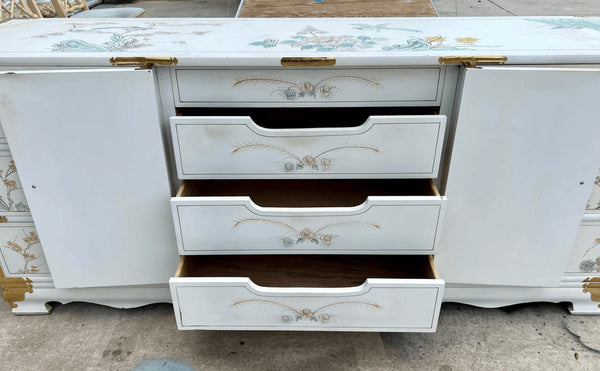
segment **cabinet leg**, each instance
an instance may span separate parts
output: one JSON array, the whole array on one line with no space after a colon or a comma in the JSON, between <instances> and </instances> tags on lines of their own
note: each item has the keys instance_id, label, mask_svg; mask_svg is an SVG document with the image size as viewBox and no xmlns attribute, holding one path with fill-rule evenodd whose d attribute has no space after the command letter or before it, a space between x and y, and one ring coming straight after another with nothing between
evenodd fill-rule
<instances>
[{"instance_id":1,"label":"cabinet leg","mask_svg":"<svg viewBox=\"0 0 600 371\"><path fill-rule=\"evenodd\" d=\"M25 300L17 303L17 307L12 309L12 313L16 315L30 315L49 314L53 307L47 303L44 299L25 299Z\"/></svg>"},{"instance_id":2,"label":"cabinet leg","mask_svg":"<svg viewBox=\"0 0 600 371\"><path fill-rule=\"evenodd\" d=\"M589 300L582 300L572 301L572 305L569 308L570 313L576 315L600 315L600 303L592 301L588 299Z\"/></svg>"}]
</instances>

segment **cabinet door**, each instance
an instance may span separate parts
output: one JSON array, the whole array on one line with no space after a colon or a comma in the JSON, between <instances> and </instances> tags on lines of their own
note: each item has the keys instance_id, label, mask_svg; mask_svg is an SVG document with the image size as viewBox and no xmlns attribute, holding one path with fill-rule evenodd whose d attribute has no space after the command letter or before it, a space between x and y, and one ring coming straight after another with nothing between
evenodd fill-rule
<instances>
[{"instance_id":1,"label":"cabinet door","mask_svg":"<svg viewBox=\"0 0 600 371\"><path fill-rule=\"evenodd\" d=\"M19 171L23 186L55 285L62 288L166 283L178 259L169 206L170 190L158 116L157 100L152 72L147 70L119 69L97 70L22 71L0 74L0 120Z\"/></svg>"},{"instance_id":2,"label":"cabinet door","mask_svg":"<svg viewBox=\"0 0 600 371\"><path fill-rule=\"evenodd\" d=\"M507 67L468 69L464 72L455 137L446 191L447 205L445 224L436 263L443 278L450 283L467 283L505 285L556 286L564 272L600 161L600 123L598 117L598 89L600 85L600 68Z\"/></svg>"}]
</instances>

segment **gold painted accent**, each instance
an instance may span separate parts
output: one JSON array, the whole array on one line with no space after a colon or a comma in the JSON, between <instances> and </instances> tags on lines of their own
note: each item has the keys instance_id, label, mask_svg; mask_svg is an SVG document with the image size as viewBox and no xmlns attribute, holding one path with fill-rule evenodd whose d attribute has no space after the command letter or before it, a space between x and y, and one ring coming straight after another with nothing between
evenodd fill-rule
<instances>
[{"instance_id":1,"label":"gold painted accent","mask_svg":"<svg viewBox=\"0 0 600 371\"><path fill-rule=\"evenodd\" d=\"M600 277L593 277L591 278L589 277L583 280L583 290L584 294L589 292L591 295L591 300L596 302L600 302ZM600 304L599 303L598 308L600 308Z\"/></svg>"},{"instance_id":2,"label":"gold painted accent","mask_svg":"<svg viewBox=\"0 0 600 371\"><path fill-rule=\"evenodd\" d=\"M437 61L441 64L462 64L468 68L476 68L478 64L503 64L508 61L506 56L447 56L445 57L440 57Z\"/></svg>"},{"instance_id":3,"label":"gold painted accent","mask_svg":"<svg viewBox=\"0 0 600 371\"><path fill-rule=\"evenodd\" d=\"M150 69L157 65L178 65L178 59L174 57L110 57L110 63L116 66L140 66L141 69Z\"/></svg>"},{"instance_id":4,"label":"gold painted accent","mask_svg":"<svg viewBox=\"0 0 600 371\"><path fill-rule=\"evenodd\" d=\"M286 67L295 66L334 66L336 63L336 59L333 57L282 57L281 60L281 65Z\"/></svg>"},{"instance_id":5,"label":"gold painted accent","mask_svg":"<svg viewBox=\"0 0 600 371\"><path fill-rule=\"evenodd\" d=\"M7 223L8 221L7 217L5 216L0 216L0 223Z\"/></svg>"},{"instance_id":6,"label":"gold painted accent","mask_svg":"<svg viewBox=\"0 0 600 371\"><path fill-rule=\"evenodd\" d=\"M439 36L426 37L425 40L429 42L436 42L441 43L447 40L445 39L447 38L440 36L442 35L437 35Z\"/></svg>"},{"instance_id":7,"label":"gold painted accent","mask_svg":"<svg viewBox=\"0 0 600 371\"><path fill-rule=\"evenodd\" d=\"M475 43L480 39L476 38L468 37L465 37L461 38L456 38L455 40L460 43L469 44L473 44Z\"/></svg>"},{"instance_id":8,"label":"gold painted accent","mask_svg":"<svg viewBox=\"0 0 600 371\"><path fill-rule=\"evenodd\" d=\"M2 289L3 298L10 304L12 308L17 308L17 304L14 302L25 300L25 292L33 293L33 287L32 282L30 278L14 277L9 278L5 277L1 267L0 268L0 286Z\"/></svg>"}]
</instances>

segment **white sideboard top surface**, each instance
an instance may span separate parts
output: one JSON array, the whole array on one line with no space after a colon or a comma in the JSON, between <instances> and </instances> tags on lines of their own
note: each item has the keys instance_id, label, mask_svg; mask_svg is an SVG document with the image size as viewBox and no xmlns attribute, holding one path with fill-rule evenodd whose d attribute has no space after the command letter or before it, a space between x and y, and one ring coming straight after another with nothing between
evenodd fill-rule
<instances>
[{"instance_id":1,"label":"white sideboard top surface","mask_svg":"<svg viewBox=\"0 0 600 371\"><path fill-rule=\"evenodd\" d=\"M600 63L600 18L574 17L496 17L454 18L275 18L268 19L204 18L70 19L16 20L0 24L0 65L39 66L107 66L111 56L177 57L181 66L279 66L281 56L336 56L338 66L385 65L437 65L439 56L472 55L502 55L508 57L507 64Z\"/></svg>"}]
</instances>

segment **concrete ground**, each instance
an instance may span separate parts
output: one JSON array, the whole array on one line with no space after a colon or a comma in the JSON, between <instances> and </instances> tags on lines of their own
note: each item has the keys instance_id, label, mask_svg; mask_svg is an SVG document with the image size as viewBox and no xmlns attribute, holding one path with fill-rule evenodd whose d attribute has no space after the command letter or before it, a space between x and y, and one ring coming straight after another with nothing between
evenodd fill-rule
<instances>
[{"instance_id":1,"label":"concrete ground","mask_svg":"<svg viewBox=\"0 0 600 371\"><path fill-rule=\"evenodd\" d=\"M392 369L407 370L600 370L600 316L570 316L564 304L533 303L498 309L485 309L450 303L443 304L437 334L385 333L253 332L177 331L171 305L157 304L135 309L121 310L86 303L56 304L50 316L13 317L7 303L0 299L0 371L35 370L173 370L182 371L207 369L280 370ZM600 0L433 0L442 16L580 15L600 15ZM225 17L234 15L238 0L143 0L133 4L146 8L148 17L184 16L189 17Z\"/></svg>"},{"instance_id":2,"label":"concrete ground","mask_svg":"<svg viewBox=\"0 0 600 371\"><path fill-rule=\"evenodd\" d=\"M600 370L600 316L570 316L564 304L535 303L498 309L485 309L450 303L442 306L438 329L434 334L406 333L338 333L316 332L177 331L171 305L157 304L135 309L122 310L84 303L57 305L49 316L12 316L7 302L0 304L0 370L133 370L144 371L165 370L178 371L201 370L330 370L355 369L388 370Z\"/></svg>"},{"instance_id":3,"label":"concrete ground","mask_svg":"<svg viewBox=\"0 0 600 371\"><path fill-rule=\"evenodd\" d=\"M543 15L574 15L583 16L600 15L600 0L594 0L461 0L432 0L440 15L441 16L520 16ZM98 7L131 6L137 6L145 8L147 17L226 17L235 15L240 0L107 0L114 2L126 2L126 4L119 5L111 4L103 4Z\"/></svg>"}]
</instances>

